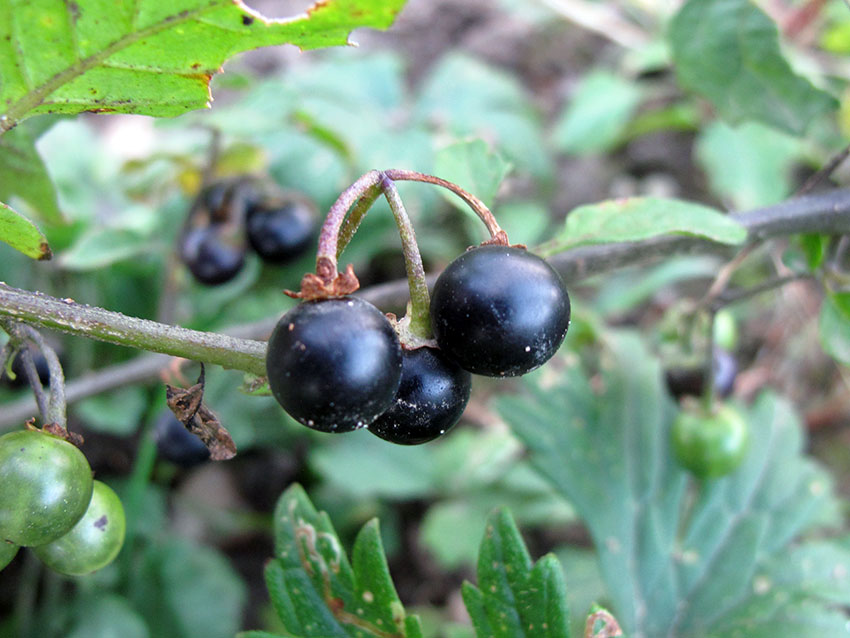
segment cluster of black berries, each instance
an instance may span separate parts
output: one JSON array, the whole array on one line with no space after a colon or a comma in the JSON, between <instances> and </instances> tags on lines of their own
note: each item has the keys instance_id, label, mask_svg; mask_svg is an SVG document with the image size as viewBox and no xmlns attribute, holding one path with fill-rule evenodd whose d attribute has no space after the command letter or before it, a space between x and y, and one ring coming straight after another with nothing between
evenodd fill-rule
<instances>
[{"instance_id":1,"label":"cluster of black berries","mask_svg":"<svg viewBox=\"0 0 850 638\"><path fill-rule=\"evenodd\" d=\"M430 304L432 328L438 347L403 348L389 320L374 306L358 298L348 296L301 303L282 317L268 342L267 369L269 384L276 399L290 415L306 426L325 432L343 432L365 427L382 439L401 444L425 443L444 433L458 421L470 396L471 373L492 377L519 376L539 367L555 353L565 338L570 318L570 300L562 279L546 261L522 248L500 245L483 245L469 250L449 265L436 282Z\"/></svg>"},{"instance_id":2,"label":"cluster of black berries","mask_svg":"<svg viewBox=\"0 0 850 638\"><path fill-rule=\"evenodd\" d=\"M222 284L234 278L243 267L249 245L265 262L281 265L292 261L303 255L313 242L316 230L316 216L313 205L306 198L290 194L268 194L255 182L245 179L218 182L204 188L197 197L190 211L180 238L180 257L198 282L208 285Z\"/></svg>"}]
</instances>

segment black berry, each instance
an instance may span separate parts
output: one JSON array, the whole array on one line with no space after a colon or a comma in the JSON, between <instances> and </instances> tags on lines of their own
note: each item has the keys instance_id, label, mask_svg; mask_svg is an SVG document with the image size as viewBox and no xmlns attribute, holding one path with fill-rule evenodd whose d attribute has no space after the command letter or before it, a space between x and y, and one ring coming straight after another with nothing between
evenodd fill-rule
<instances>
[{"instance_id":1,"label":"black berry","mask_svg":"<svg viewBox=\"0 0 850 638\"><path fill-rule=\"evenodd\" d=\"M449 359L438 349L424 347L404 351L400 386L393 402L389 409L368 426L369 431L383 439L397 444L412 445L428 442L444 434L458 421L469 399L471 387L471 375Z\"/></svg>"},{"instance_id":2,"label":"black berry","mask_svg":"<svg viewBox=\"0 0 850 638\"><path fill-rule=\"evenodd\" d=\"M184 425L176 418L172 412L168 411L162 413L157 419L154 429L154 437L158 454L162 458L181 467L192 467L207 461L210 457L210 451L199 438L188 431Z\"/></svg>"},{"instance_id":3,"label":"black berry","mask_svg":"<svg viewBox=\"0 0 850 638\"><path fill-rule=\"evenodd\" d=\"M374 306L358 298L345 297L301 303L285 314L278 323L269 340L266 363L269 385L276 399L291 416L308 427L327 432L344 432L367 426L390 407L399 386L402 364L402 353L398 338L386 317Z\"/></svg>"},{"instance_id":4,"label":"black berry","mask_svg":"<svg viewBox=\"0 0 850 638\"><path fill-rule=\"evenodd\" d=\"M277 207L267 208L261 205L249 207L246 219L246 231L249 244L262 259L270 263L283 264L294 260L303 255L313 242L316 226L315 218L311 209L304 203L292 201Z\"/></svg>"},{"instance_id":5,"label":"black berry","mask_svg":"<svg viewBox=\"0 0 850 638\"><path fill-rule=\"evenodd\" d=\"M9 387L18 388L27 385L28 381L24 366L22 357L19 351L15 356L11 365L11 370L15 377L14 381L10 377L6 377ZM31 348L31 352L38 377L42 385L46 387L49 386L50 374L48 362L42 353Z\"/></svg>"},{"instance_id":6,"label":"black berry","mask_svg":"<svg viewBox=\"0 0 850 638\"><path fill-rule=\"evenodd\" d=\"M434 288L430 308L433 330L440 348L463 368L473 373L488 376L517 376L535 369L552 357L562 343L568 329L570 316L570 300L563 282L555 270L540 257L519 248L490 245L470 249L451 263L439 277Z\"/></svg>"},{"instance_id":7,"label":"black berry","mask_svg":"<svg viewBox=\"0 0 850 638\"><path fill-rule=\"evenodd\" d=\"M220 225L214 224L209 226L189 229L184 235L181 242L181 257L184 262L197 281L209 285L215 285L222 284L234 278L242 268L245 260L245 248L237 242L230 242L225 240L222 235Z\"/></svg>"},{"instance_id":8,"label":"black berry","mask_svg":"<svg viewBox=\"0 0 850 638\"><path fill-rule=\"evenodd\" d=\"M677 399L686 396L701 396L704 391L704 371L702 365L670 367L665 372L665 378L668 389L672 396ZM738 370L737 362L734 356L723 348L715 347L712 367L713 373L714 393L720 397L727 397L732 393Z\"/></svg>"}]
</instances>

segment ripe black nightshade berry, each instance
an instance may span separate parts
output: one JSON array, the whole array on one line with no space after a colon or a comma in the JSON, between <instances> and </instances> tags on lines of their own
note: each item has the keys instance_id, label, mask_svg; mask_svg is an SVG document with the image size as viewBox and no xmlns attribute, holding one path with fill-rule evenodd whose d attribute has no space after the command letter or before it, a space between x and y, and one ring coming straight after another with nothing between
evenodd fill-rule
<instances>
[{"instance_id":1,"label":"ripe black nightshade berry","mask_svg":"<svg viewBox=\"0 0 850 638\"><path fill-rule=\"evenodd\" d=\"M469 399L471 387L471 375L446 357L439 349L424 347L404 352L400 386L391 407L368 426L369 431L383 439L397 444L414 445L430 441L444 434L458 421Z\"/></svg>"},{"instance_id":2,"label":"ripe black nightshade berry","mask_svg":"<svg viewBox=\"0 0 850 638\"><path fill-rule=\"evenodd\" d=\"M209 285L216 285L224 283L234 278L242 268L245 260L245 250L243 246L225 241L220 234L219 224L209 226L189 229L181 239L181 256L183 261L197 280L202 283Z\"/></svg>"},{"instance_id":3,"label":"ripe black nightshade berry","mask_svg":"<svg viewBox=\"0 0 850 638\"><path fill-rule=\"evenodd\" d=\"M570 316L570 301L565 285L555 270L541 258L523 249L505 246L488 245L470 249L451 263L439 277L434 288L430 308L433 330L439 347L463 368L473 373L488 376L515 376L524 374L540 366L553 356L562 343L568 329Z\"/></svg>"},{"instance_id":4,"label":"ripe black nightshade berry","mask_svg":"<svg viewBox=\"0 0 850 638\"><path fill-rule=\"evenodd\" d=\"M285 314L278 323L269 340L266 362L269 384L273 394L284 410L301 423L317 430L328 432L344 432L367 426L390 407L399 386L402 364L402 352L398 337L386 317L374 306L358 298L344 297L317 301L303 302Z\"/></svg>"},{"instance_id":5,"label":"ripe black nightshade berry","mask_svg":"<svg viewBox=\"0 0 850 638\"><path fill-rule=\"evenodd\" d=\"M312 245L316 228L315 216L310 208L302 202L290 201L276 207L268 208L262 205L249 207L246 219L246 232L249 243L255 252L265 261L277 264L284 264L300 257Z\"/></svg>"},{"instance_id":6,"label":"ripe black nightshade berry","mask_svg":"<svg viewBox=\"0 0 850 638\"><path fill-rule=\"evenodd\" d=\"M178 420L172 412L168 411L162 413L158 418L154 427L154 438L159 456L164 459L179 466L189 468L200 464L210 459L210 451L200 439L187 430L185 426Z\"/></svg>"}]
</instances>

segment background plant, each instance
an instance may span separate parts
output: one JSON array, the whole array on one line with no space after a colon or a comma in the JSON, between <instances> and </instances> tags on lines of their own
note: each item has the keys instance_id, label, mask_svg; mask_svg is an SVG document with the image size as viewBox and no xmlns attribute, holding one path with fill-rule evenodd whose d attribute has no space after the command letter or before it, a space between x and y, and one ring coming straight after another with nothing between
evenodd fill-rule
<instances>
[{"instance_id":1,"label":"background plant","mask_svg":"<svg viewBox=\"0 0 850 638\"><path fill-rule=\"evenodd\" d=\"M845 146L849 9L842 3L757 4L735 0L597 3L562 1L498 5L409 2L385 37L363 32L364 47L266 62L275 72L261 74L262 58L236 58L214 82L215 108L160 122L37 114L92 110L174 115L207 103L206 80L231 53L272 43L341 44L355 25L387 27L402 3L333 1L300 22L271 24L235 5L199 4L175 24L150 0L113 31L91 28L95 6L5 2L0 42L1 198L3 237L23 253L2 247L2 280L18 289L49 293L55 301L0 287L0 314L45 327L62 327L128 345L235 367L237 371L210 370L205 397L231 431L241 454L227 465L186 474L156 460L150 431L164 404L158 376L170 358L44 331L62 349L72 425L86 430L91 465L121 492L128 512L128 546L112 568L69 584L20 557L0 575L4 635L229 635L246 626L291 635L375 635L378 619L412 636L421 631L388 584L376 525L364 522L377 514L401 601L418 613L426 635L544 635L541 608L549 633L581 632L592 599L608 605L629 636L822 635L844 631L846 540L840 515L846 462L841 428L815 434L819 462L805 458L802 426L830 425L847 414L844 367L847 361L846 242L848 195L837 189L779 205ZM411 167L456 181L491 205L513 241L540 247L578 291L572 330L560 357L509 396L505 385L477 384L466 421L443 442L409 451L358 434L330 439L290 424L269 398L238 393L243 371L257 372L263 338L287 304L279 289L295 285L311 259L276 270L252 260L234 281L213 291L196 286L171 261L177 230L204 175L260 174L309 194L324 211L349 181L370 168ZM714 310L729 306L740 336L732 344L742 370L734 394L750 425L755 444L740 471L699 486L672 463L665 434L677 410L661 381L664 367L705 362ZM401 188L432 272L481 237L449 200L419 184ZM390 311L404 304L403 282L383 289L368 284L399 277L393 219L380 206L369 214L346 254L364 276L364 295ZM322 530L316 566L351 546L351 569L339 584L343 611L316 580L311 604L285 603L280 572L310 580L303 559L288 565L282 556L298 530ZM210 342L71 305L62 298L244 340ZM17 427L36 410L24 393L3 390L2 428ZM504 510L484 521L498 505L507 505L524 530L534 559L553 549L566 577L550 557L533 566ZM572 630L563 607L527 599L529 582L571 605ZM253 584L266 557L276 556L267 574L273 614ZM298 488L276 497L296 479L334 522L340 541ZM293 625L292 614L307 607L329 623ZM367 590L374 596L367 620L348 623ZM200 485L223 485L217 502L196 498ZM455 610L463 578L463 593L475 630ZM55 258L36 264L46 242ZM518 57L504 53L524 41ZM462 43L444 54L443 41Z\"/></svg>"}]
</instances>

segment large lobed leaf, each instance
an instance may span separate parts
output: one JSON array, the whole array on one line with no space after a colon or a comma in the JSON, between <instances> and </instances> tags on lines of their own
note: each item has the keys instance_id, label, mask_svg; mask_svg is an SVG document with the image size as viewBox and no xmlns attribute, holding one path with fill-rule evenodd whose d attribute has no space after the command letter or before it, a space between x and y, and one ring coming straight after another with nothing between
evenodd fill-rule
<instances>
[{"instance_id":1,"label":"large lobed leaf","mask_svg":"<svg viewBox=\"0 0 850 638\"><path fill-rule=\"evenodd\" d=\"M365 525L358 535L349 561L327 515L316 511L303 489L295 484L281 496L275 511L275 558L266 566L266 581L273 605L289 636L297 638L364 638L368 636L383 638L422 638L417 617L406 615L389 574L376 520ZM252 632L248 636L269 635Z\"/></svg>"},{"instance_id":2,"label":"large lobed leaf","mask_svg":"<svg viewBox=\"0 0 850 638\"><path fill-rule=\"evenodd\" d=\"M846 585L826 600L823 583L830 562L807 563L796 553L789 554L789 544L835 503L827 476L801 453L803 434L791 406L775 396L764 394L746 414L752 435L750 450L742 466L733 475L689 488L688 476L674 462L669 446L669 429L676 409L662 388L660 366L634 334L612 336L593 381L576 365L558 374L548 370L528 383L530 396L501 398L498 409L530 451L530 461L575 508L587 525L599 553L601 570L614 612L628 635L638 637L775 636L771 631L793 616L798 636L839 635L815 632L849 620L835 605L850 603ZM794 564L801 570L807 565L822 576L817 587L792 576ZM784 598L795 605L784 609L778 602ZM804 543L797 552L815 551Z\"/></svg>"},{"instance_id":3,"label":"large lobed leaf","mask_svg":"<svg viewBox=\"0 0 850 638\"><path fill-rule=\"evenodd\" d=\"M478 567L478 587L466 582L463 587L463 599L479 638L570 638L566 588L560 565L554 555L547 555L533 565L516 525L507 510L503 508L494 512L489 518L479 552Z\"/></svg>"},{"instance_id":4,"label":"large lobed leaf","mask_svg":"<svg viewBox=\"0 0 850 638\"><path fill-rule=\"evenodd\" d=\"M26 117L39 113L74 113L89 111L171 116L209 105L209 81L228 57L242 51L270 45L289 43L307 49L346 44L351 30L360 27L387 28L403 4L403 0L322 0L297 17L271 21L235 0L0 0L0 130L5 130Z\"/></svg>"},{"instance_id":5,"label":"large lobed leaf","mask_svg":"<svg viewBox=\"0 0 850 638\"><path fill-rule=\"evenodd\" d=\"M815 117L827 111L836 109L838 104L832 96L816 88L806 79L795 74L780 50L777 26L752 0L690 0L678 11L671 24L669 37L679 80L684 87L708 98L726 119L733 123L749 120L757 120L791 133L801 134Z\"/></svg>"}]
</instances>

